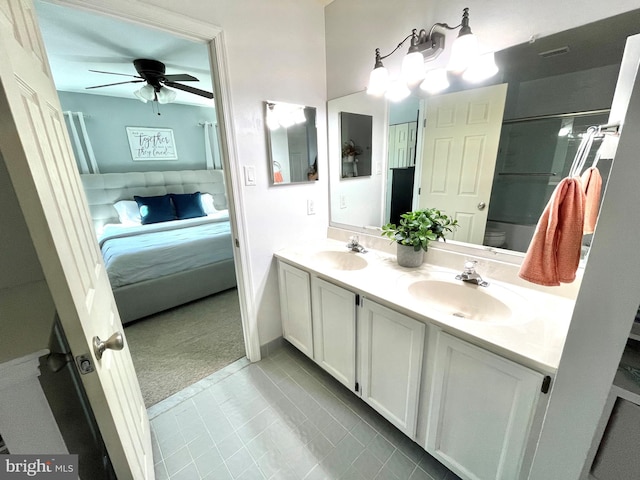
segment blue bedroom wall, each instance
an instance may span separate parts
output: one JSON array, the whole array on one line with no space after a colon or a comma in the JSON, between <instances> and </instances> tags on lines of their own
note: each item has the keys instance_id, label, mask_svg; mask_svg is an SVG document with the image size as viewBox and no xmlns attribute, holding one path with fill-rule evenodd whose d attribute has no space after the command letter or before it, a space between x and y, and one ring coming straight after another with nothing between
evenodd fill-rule
<instances>
[{"instance_id":1,"label":"blue bedroom wall","mask_svg":"<svg viewBox=\"0 0 640 480\"><path fill-rule=\"evenodd\" d=\"M86 127L100 173L143 171L156 171L206 169L204 128L198 124L205 121L216 125L215 107L211 107L176 104L159 105L161 115L157 115L158 104L143 103L135 99L126 99L109 96L66 92L58 92L63 111L82 112L86 117ZM173 131L178 160L133 161L127 138L125 127L150 127L169 128ZM215 164L220 165L219 152L213 151Z\"/></svg>"}]
</instances>

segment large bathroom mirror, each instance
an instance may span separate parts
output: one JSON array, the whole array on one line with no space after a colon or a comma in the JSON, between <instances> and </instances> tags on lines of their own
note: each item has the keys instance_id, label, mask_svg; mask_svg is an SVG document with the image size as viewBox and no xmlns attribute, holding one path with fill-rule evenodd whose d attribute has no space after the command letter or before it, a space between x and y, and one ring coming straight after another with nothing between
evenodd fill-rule
<instances>
[{"instance_id":1,"label":"large bathroom mirror","mask_svg":"<svg viewBox=\"0 0 640 480\"><path fill-rule=\"evenodd\" d=\"M266 101L265 106L265 121L268 144L271 179L272 185L282 185L314 181L318 179L316 109L312 107L281 102Z\"/></svg>"},{"instance_id":2,"label":"large bathroom mirror","mask_svg":"<svg viewBox=\"0 0 640 480\"><path fill-rule=\"evenodd\" d=\"M507 83L507 89L497 157L492 160L490 169L493 180L489 201L482 207L489 211L484 235L472 244L491 246L514 252L526 252L539 217L557 183L566 175L582 136L588 126L607 124L616 86L626 38L640 32L640 9L506 49L495 54L501 73L480 87ZM398 104L384 102L361 91L348 96L328 101L330 169L339 164L338 159L330 157L337 140L331 136L332 116L337 109L363 113L374 111L373 174L369 192L379 191L380 196L373 199L373 193L352 192L350 182L338 182L330 170L331 225L363 232L393 220L394 204L401 205L398 209L416 208L419 189L424 128L420 128L432 97L415 95ZM606 149L598 164L605 185L612 155L614 149ZM468 90L469 86L453 84L442 96ZM591 150L590 165L603 137L598 137ZM584 252L588 249L590 239L586 235ZM447 205L432 205L447 212ZM605 44L595 39L607 37ZM382 131L374 126L384 123ZM399 138L406 139L398 146Z\"/></svg>"}]
</instances>

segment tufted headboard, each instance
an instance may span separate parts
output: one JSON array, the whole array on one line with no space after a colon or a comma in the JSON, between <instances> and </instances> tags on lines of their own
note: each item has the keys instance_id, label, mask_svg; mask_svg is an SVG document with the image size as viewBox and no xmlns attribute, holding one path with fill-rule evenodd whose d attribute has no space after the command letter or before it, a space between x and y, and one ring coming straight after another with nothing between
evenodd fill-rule
<instances>
[{"instance_id":1,"label":"tufted headboard","mask_svg":"<svg viewBox=\"0 0 640 480\"><path fill-rule=\"evenodd\" d=\"M146 172L111 173L99 174L80 174L84 188L95 230L100 231L104 224L119 222L118 215L112 204L120 200L133 200L134 195L145 196L163 195L169 193L194 193L198 191L205 193L210 193L213 197L215 207L220 210L228 208L223 172L219 170L186 170L182 171Z\"/></svg>"}]
</instances>

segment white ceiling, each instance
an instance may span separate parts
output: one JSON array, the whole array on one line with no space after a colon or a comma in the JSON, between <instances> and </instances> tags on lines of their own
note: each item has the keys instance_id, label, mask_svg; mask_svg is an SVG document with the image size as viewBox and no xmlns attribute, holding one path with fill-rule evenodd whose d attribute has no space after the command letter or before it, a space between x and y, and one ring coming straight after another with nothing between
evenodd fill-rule
<instances>
[{"instance_id":1,"label":"white ceiling","mask_svg":"<svg viewBox=\"0 0 640 480\"><path fill-rule=\"evenodd\" d=\"M165 64L167 74L186 73L198 78L199 82L183 82L190 86L211 92L212 88L208 49L206 44L193 42L164 32L113 18L36 0L36 10L57 90L135 99L133 92L143 85L134 83L87 90L86 87L128 81L127 77L90 72L89 70L100 70L133 76L137 74L132 61L139 58L159 60ZM177 90L176 103L182 103L213 106L214 100Z\"/></svg>"}]
</instances>

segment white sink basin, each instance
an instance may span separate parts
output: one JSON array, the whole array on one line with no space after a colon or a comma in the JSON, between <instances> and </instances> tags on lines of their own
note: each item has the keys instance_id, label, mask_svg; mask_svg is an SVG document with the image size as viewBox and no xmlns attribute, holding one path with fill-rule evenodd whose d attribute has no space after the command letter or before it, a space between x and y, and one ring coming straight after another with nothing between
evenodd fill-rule
<instances>
[{"instance_id":1,"label":"white sink basin","mask_svg":"<svg viewBox=\"0 0 640 480\"><path fill-rule=\"evenodd\" d=\"M346 251L322 251L314 254L314 259L322 263L326 267L336 270L343 270L347 271L354 270L359 270L367 267L368 263L366 259L356 252Z\"/></svg>"},{"instance_id":2,"label":"white sink basin","mask_svg":"<svg viewBox=\"0 0 640 480\"><path fill-rule=\"evenodd\" d=\"M423 302L431 308L446 314L463 319L489 323L503 323L520 320L514 313L514 309L519 297L515 294L499 286L491 284L485 288L469 283L453 280L426 279L415 281L409 285L408 291L412 298Z\"/></svg>"}]
</instances>

